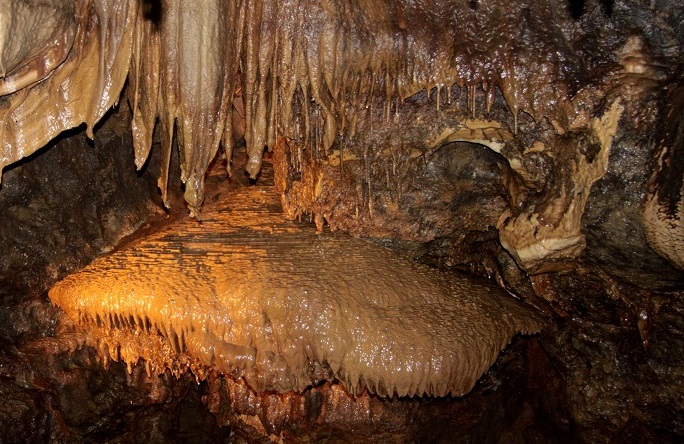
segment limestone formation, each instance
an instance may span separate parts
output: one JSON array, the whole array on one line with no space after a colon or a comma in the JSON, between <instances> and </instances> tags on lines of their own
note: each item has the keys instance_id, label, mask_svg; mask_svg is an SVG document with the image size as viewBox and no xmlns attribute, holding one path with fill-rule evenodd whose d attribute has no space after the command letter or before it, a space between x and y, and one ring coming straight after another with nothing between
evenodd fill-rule
<instances>
[{"instance_id":1,"label":"limestone formation","mask_svg":"<svg viewBox=\"0 0 684 444\"><path fill-rule=\"evenodd\" d=\"M533 310L495 286L466 277L437 271L402 258L382 247L343 235L317 234L314 226L289 222L279 210L279 197L273 186L243 187L222 201L206 204L201 225L193 220L184 219L98 260L54 286L49 297L89 334L88 342L99 349L105 360L124 360L130 366L143 360L150 373L161 374L168 368L177 375L191 369L200 380L211 370L246 381L255 392L300 392L323 381L340 380L348 392L358 395L365 390L381 396L460 396L468 393L516 333L538 333L542 323Z\"/></svg>"},{"instance_id":2,"label":"limestone formation","mask_svg":"<svg viewBox=\"0 0 684 444\"><path fill-rule=\"evenodd\" d=\"M253 442L335 439L362 442L502 441L557 442L559 435L578 442L681 442L684 435L684 362L684 225L683 99L684 5L678 0L234 0L7 0L0 2L0 246L0 390L0 442L201 440L187 430L209 431L203 442L219 442L234 434ZM91 285L76 274L53 291L69 315L52 306L46 290L140 225L155 210L159 219L135 237L148 239L100 259L83 273L98 272ZM546 321L539 335L514 339L466 397L416 396L466 392L516 331L536 331L538 323L522 304L533 305ZM151 256L131 253L156 242L160 264L143 261L139 272L116 271L114 265ZM402 333L421 353L396 346L398 311L415 315L417 328ZM272 164L278 196L239 201L272 178L261 166ZM335 261L359 271L352 276L384 283L372 292L354 290L361 281L345 280ZM497 321L475 337L457 320L466 314L472 325L481 325L483 309ZM256 283L269 290L245 298L243 311L227 295ZM315 225L319 234L274 214L278 199L286 217ZM386 327L395 341L361 343ZM307 272L275 285L289 265ZM307 245L296 253L286 252L290 235ZM379 288L390 289L391 308L378 303ZM352 315L375 320L349 331ZM158 292L162 276L172 291L173 301ZM171 279L176 269L190 265L189 278ZM307 342L306 325L327 333ZM456 275L461 271L490 280L487 285ZM144 289L147 299L131 299L129 289ZM423 284L396 286L406 274ZM218 320L237 317L244 316L228 330ZM375 359L364 360L352 353L370 349ZM97 360L107 356L127 362L110 362L107 370ZM214 192L216 182L230 183L230 191ZM211 228L231 242L212 241ZM333 298L331 280L344 283ZM243 207L219 208L231 199ZM399 259L386 246L415 261ZM370 261L343 255L355 251ZM185 218L183 200L195 219Z\"/></svg>"},{"instance_id":3,"label":"limestone formation","mask_svg":"<svg viewBox=\"0 0 684 444\"><path fill-rule=\"evenodd\" d=\"M246 169L253 178L259 173L264 148L274 149L278 138L286 138L294 149L288 159L293 176L319 177L324 159L342 152L359 169L382 154L381 148L358 141L400 117L404 103L424 91L441 117L420 140L415 138L395 149L392 156L426 157L444 141L458 140L469 119L490 121L495 131L481 131L464 138L488 146L508 160L513 174L507 191L517 206L499 215L500 240L523 268L533 273L566 268L584 251L585 242L581 227L584 204L594 182L604 175L614 135L620 130L622 110L642 99L648 81L659 81L663 74L651 69L638 37L614 49L614 65L587 82L587 65L575 54L571 18L562 2L450 1L391 2L337 1L193 1L82 0L41 3L13 1L2 10L1 68L5 71L1 93L3 167L32 153L60 132L85 122L90 130L117 101L127 78L137 165L140 169L150 153L155 125L159 125L165 167L159 181L165 201L172 139L177 135L186 200L192 215L198 215L204 199L204 176L221 145L230 160L235 141L234 122L239 109L250 159ZM320 222L334 217L311 189L318 179L298 188L291 184L284 190L295 213L313 213ZM650 223L651 239L680 237L657 223ZM36 27L40 16L51 17L31 39L20 33ZM371 172L365 173L364 183L354 185L373 191ZM617 96L603 99L609 88L623 89ZM374 209L361 206L361 217L369 216ZM530 117L536 125L520 123Z\"/></svg>"}]
</instances>

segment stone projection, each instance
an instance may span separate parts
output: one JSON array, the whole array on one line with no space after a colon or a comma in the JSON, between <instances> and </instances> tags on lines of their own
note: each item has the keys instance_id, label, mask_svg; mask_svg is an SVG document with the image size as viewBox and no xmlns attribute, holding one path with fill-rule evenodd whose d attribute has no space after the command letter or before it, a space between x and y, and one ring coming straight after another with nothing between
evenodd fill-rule
<instances>
[{"instance_id":1,"label":"stone projection","mask_svg":"<svg viewBox=\"0 0 684 444\"><path fill-rule=\"evenodd\" d=\"M567 1L363 0L8 0L0 4L0 246L1 336L8 345L0 358L0 390L14 407L0 407L1 440L107 441L192 439L205 442L416 442L465 441L558 442L559 437L588 442L676 441L683 436L684 258L684 6L672 0Z\"/></svg>"}]
</instances>

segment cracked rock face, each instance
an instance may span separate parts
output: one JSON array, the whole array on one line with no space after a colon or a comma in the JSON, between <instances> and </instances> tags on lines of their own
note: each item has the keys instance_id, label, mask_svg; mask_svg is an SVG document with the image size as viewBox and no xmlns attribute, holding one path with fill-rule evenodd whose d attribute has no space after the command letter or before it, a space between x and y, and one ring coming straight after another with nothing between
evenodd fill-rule
<instances>
[{"instance_id":1,"label":"cracked rock face","mask_svg":"<svg viewBox=\"0 0 684 444\"><path fill-rule=\"evenodd\" d=\"M259 177L265 151L272 151L275 180L287 216L311 219L316 225L376 239L424 262L481 274L543 310L554 326L539 340L567 392L565 408L548 410L540 400L528 404L534 412L554 411L553 423L589 441L616 439L632 434L657 439L684 434L681 421L672 420L672 436L665 433L666 411L681 412L677 383L683 367L675 350L684 327L681 311L684 283L684 196L682 67L684 8L676 1L436 1L270 1L11 0L0 7L0 170L25 161L62 132L84 124L91 139L97 124L114 105L132 110L115 118L132 134L132 168L145 169L150 155L160 156L158 183L166 207L174 200L172 159L177 155L185 202L198 220L210 199L205 192L206 173L213 161L224 157L229 173L244 168L253 179ZM20 203L2 211L38 230L42 205ZM56 256L40 264L34 282L43 286L60 275L60 241L55 241ZM6 276L33 276L11 262ZM646 381L639 391L622 393L631 381ZM123 226L114 211L96 214ZM40 245L32 230L16 237ZM22 187L8 172L10 188ZM236 160L244 145L245 162ZM620 413L621 400L631 408ZM59 205L45 198L44 206Z\"/></svg>"}]
</instances>

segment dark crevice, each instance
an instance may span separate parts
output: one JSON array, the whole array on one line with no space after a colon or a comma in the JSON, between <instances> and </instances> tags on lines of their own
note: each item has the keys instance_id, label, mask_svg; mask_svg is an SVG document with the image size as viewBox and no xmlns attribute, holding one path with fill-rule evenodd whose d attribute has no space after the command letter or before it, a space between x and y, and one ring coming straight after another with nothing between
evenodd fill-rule
<instances>
[{"instance_id":1,"label":"dark crevice","mask_svg":"<svg viewBox=\"0 0 684 444\"><path fill-rule=\"evenodd\" d=\"M155 24L155 25L159 25L162 19L162 0L143 0L143 12L145 19L149 20Z\"/></svg>"},{"instance_id":2,"label":"dark crevice","mask_svg":"<svg viewBox=\"0 0 684 444\"><path fill-rule=\"evenodd\" d=\"M574 20L578 20L585 12L585 8L586 0L568 0L568 7L571 14ZM611 17L613 12L614 0L599 0L607 17Z\"/></svg>"}]
</instances>

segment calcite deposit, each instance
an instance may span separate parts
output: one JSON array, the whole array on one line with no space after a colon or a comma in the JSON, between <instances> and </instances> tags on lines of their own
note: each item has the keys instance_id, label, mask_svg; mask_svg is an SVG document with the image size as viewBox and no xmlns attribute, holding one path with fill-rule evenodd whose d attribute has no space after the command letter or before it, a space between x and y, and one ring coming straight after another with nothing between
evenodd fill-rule
<instances>
[{"instance_id":1,"label":"calcite deposit","mask_svg":"<svg viewBox=\"0 0 684 444\"><path fill-rule=\"evenodd\" d=\"M381 396L460 396L468 393L516 333L537 333L542 326L538 314L497 287L462 276L436 271L402 258L382 247L343 235L317 234L314 226L293 223L284 218L274 186L243 187L222 201L207 204L201 226L192 220L181 220L138 242L99 259L81 271L56 284L49 297L89 334L88 343L100 349L104 360L124 360L130 367L142 360L150 373L160 374L169 369L177 375L191 369L201 381L210 370L245 380L254 392L301 392L326 380L339 380L352 395L366 391Z\"/></svg>"},{"instance_id":2,"label":"calcite deposit","mask_svg":"<svg viewBox=\"0 0 684 444\"><path fill-rule=\"evenodd\" d=\"M6 7L2 55L6 60L2 165L7 165L35 151L61 131L85 122L90 130L117 100L127 78L137 165L140 169L149 153L155 124L159 124L164 165L158 182L165 197L173 136L177 135L186 200L192 215L198 215L204 199L204 175L221 145L230 160L234 145L234 113L239 110L250 160L246 168L253 178L259 173L264 147L273 148L279 136L292 142L291 173L320 179L327 156L353 160L354 168L370 169L384 149L381 145L356 141L356 134L367 134L400 118L403 102L424 90L442 119L424 130L425 134L395 148L391 157L424 157L447 141L457 140L470 118L508 127L508 136L493 131L471 134L464 139L492 148L508 160L514 176L507 190L520 206L502 215L498 225L502 243L523 268L533 273L564 268L585 249L581 219L592 184L606 172L606 161L625 106L621 101L638 102L649 86L637 80L654 81L661 75L645 53L639 36L612 48L614 65L603 71L601 80L587 81L591 68L573 49L572 17L557 3L437 1L372 3L243 1L239 2L144 2L129 0L98 0L47 4L19 3ZM27 42L10 24L35 24L35 16L53 11L58 14L44 30L46 36ZM292 197L298 201L292 212L314 212L319 220L334 216L310 197ZM653 227L649 238L655 246L677 236ZM36 58L52 61L35 70L31 54L49 50L62 55ZM367 170L359 186L373 193L372 174ZM519 125L521 112L543 125ZM657 210L648 205L644 216L664 220ZM603 96L606 88L626 89L623 94ZM314 192L287 188L285 194ZM397 180L395 167L388 174L390 180ZM314 182L301 184L305 189L317 186Z\"/></svg>"},{"instance_id":3,"label":"calcite deposit","mask_svg":"<svg viewBox=\"0 0 684 444\"><path fill-rule=\"evenodd\" d=\"M4 170L0 201L0 339L0 393L10 401L0 408L6 441L165 441L202 423L208 442L226 438L225 426L247 441L282 440L486 441L557 442L559 437L588 442L679 442L683 436L684 234L683 92L684 6L675 0L383 0L190 0L9 0L0 4L0 170ZM152 209L162 214L140 237L164 247L156 265L130 242L85 270L92 282L66 275L139 225ZM240 212L224 203L255 192L238 188L265 186L272 164L277 195L245 202ZM518 339L489 366L514 333L537 331L539 315L546 321L534 339ZM66 277L53 293L67 313L52 308L45 290ZM343 262L361 281L342 279L334 261ZM420 327L401 330L401 314L413 313ZM483 322L483 311L494 320L475 337L468 333ZM140 270L123 272L124 263L144 257ZM288 226L303 229L290 252ZM463 399L419 398L423 394L463 394ZM226 295L247 289L251 292L239 305ZM131 373L117 361L102 367L102 357L125 360ZM162 241L167 225L184 231ZM189 269L187 278L171 280L178 267ZM291 223L274 216L278 201ZM330 282L340 280L343 291L334 297ZM69 154L50 154L65 143ZM421 353L397 345L404 339ZM144 287L146 299L129 296ZM153 175L161 192L147 185ZM184 220L184 200L193 219ZM216 193L217 181L231 186ZM383 337L369 345L358 339ZM267 292L252 291L255 281Z\"/></svg>"}]
</instances>

